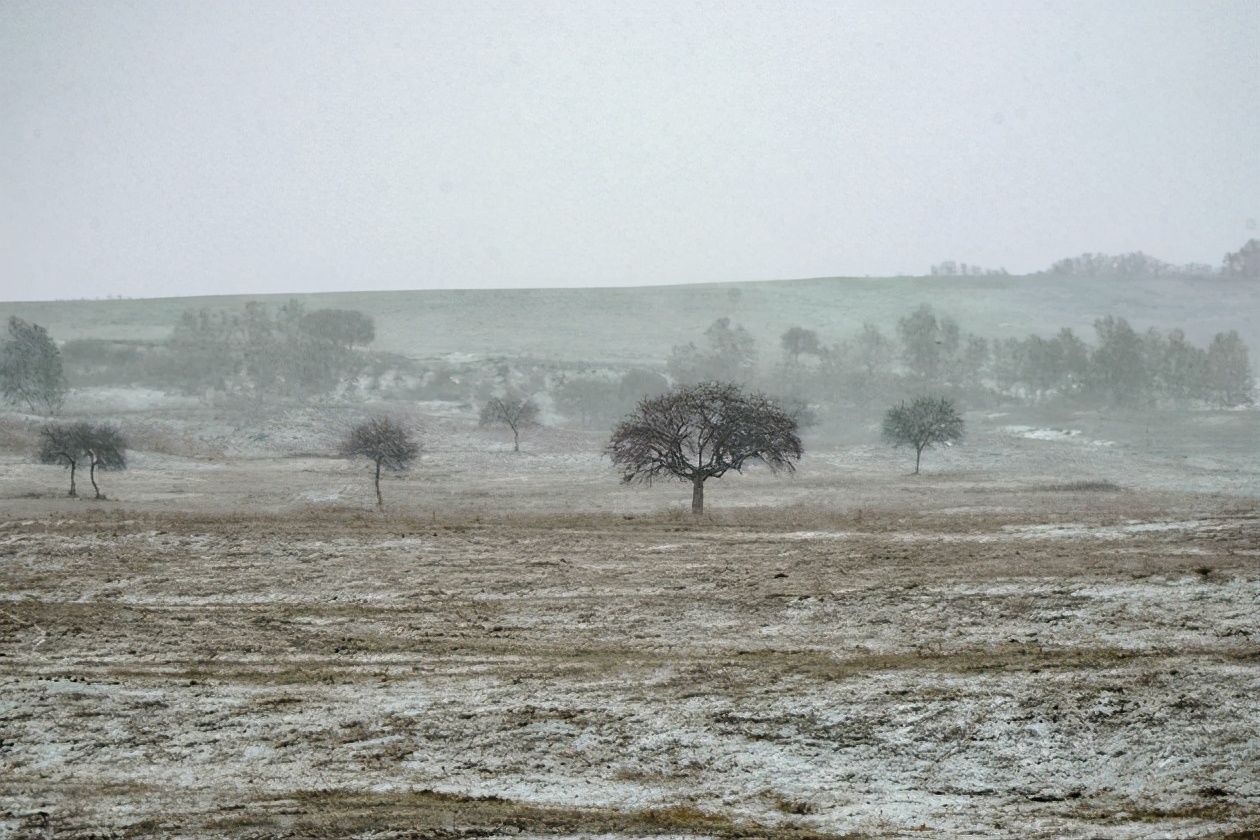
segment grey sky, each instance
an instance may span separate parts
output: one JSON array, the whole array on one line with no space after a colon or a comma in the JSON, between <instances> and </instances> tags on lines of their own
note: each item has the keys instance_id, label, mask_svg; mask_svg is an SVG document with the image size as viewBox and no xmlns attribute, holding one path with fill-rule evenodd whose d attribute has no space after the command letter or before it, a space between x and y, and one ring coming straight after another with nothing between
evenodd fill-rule
<instances>
[{"instance_id":1,"label":"grey sky","mask_svg":"<svg viewBox=\"0 0 1260 840\"><path fill-rule=\"evenodd\" d=\"M0 299L397 288L635 284L849 274L924 273L930 263L950 258L1026 272L1081 251L1145 250L1167 260L1212 262L1254 235L1260 207L1260 2L1240 2L606 3L18 2L0 1Z\"/></svg>"}]
</instances>

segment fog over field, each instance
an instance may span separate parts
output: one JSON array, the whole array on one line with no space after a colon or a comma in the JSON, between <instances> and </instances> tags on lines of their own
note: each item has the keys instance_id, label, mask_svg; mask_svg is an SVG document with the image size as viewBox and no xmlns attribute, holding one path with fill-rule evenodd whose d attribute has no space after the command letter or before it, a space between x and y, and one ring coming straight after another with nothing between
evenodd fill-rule
<instances>
[{"instance_id":1,"label":"fog over field","mask_svg":"<svg viewBox=\"0 0 1260 840\"><path fill-rule=\"evenodd\" d=\"M1260 430L1255 351L1260 345L1260 7L1247 3L957 3L934 4L367 4L6 4L0 14L0 478L0 837L1233 838L1260 837Z\"/></svg>"}]
</instances>

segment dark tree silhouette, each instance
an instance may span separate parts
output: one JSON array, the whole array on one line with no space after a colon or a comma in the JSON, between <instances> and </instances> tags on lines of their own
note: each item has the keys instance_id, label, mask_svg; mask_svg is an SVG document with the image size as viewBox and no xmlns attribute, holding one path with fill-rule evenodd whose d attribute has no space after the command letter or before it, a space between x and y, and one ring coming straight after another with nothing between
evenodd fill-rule
<instances>
[{"instance_id":1,"label":"dark tree silhouette","mask_svg":"<svg viewBox=\"0 0 1260 840\"><path fill-rule=\"evenodd\" d=\"M712 382L688 387L678 387L660 396L642 399L636 410L615 428L606 450L615 465L621 468L623 481L650 483L657 478L670 477L692 483L692 513L703 514L704 482L733 470L739 473L749 461L761 461L776 471L780 469L792 470L803 453L796 417L760 393L745 393L735 385Z\"/></svg>"},{"instance_id":2,"label":"dark tree silhouette","mask_svg":"<svg viewBox=\"0 0 1260 840\"><path fill-rule=\"evenodd\" d=\"M53 415L61 406L65 396L66 388L60 352L44 327L29 323L13 315L8 322L9 339L0 346L0 392L6 400L16 405L24 405L32 412L40 411Z\"/></svg>"},{"instance_id":3,"label":"dark tree silhouette","mask_svg":"<svg viewBox=\"0 0 1260 840\"><path fill-rule=\"evenodd\" d=\"M96 470L126 470L126 456L127 442L118 428L108 424L93 426L85 447L89 456L90 478L96 498L104 498L96 482Z\"/></svg>"},{"instance_id":4,"label":"dark tree silhouette","mask_svg":"<svg viewBox=\"0 0 1260 840\"><path fill-rule=\"evenodd\" d=\"M79 463L87 457L81 445L89 426L85 422L74 424L51 424L42 428L40 432L40 447L37 455L41 462L47 464L62 464L70 469L70 486L68 495L72 497L77 496L76 481L76 473Z\"/></svg>"},{"instance_id":5,"label":"dark tree silhouette","mask_svg":"<svg viewBox=\"0 0 1260 840\"><path fill-rule=\"evenodd\" d=\"M480 425L484 427L493 426L505 426L511 430L514 436L514 452L520 453L519 443L520 433L522 429L537 425L539 410L537 405L532 399L514 396L491 398L483 407L480 416Z\"/></svg>"},{"instance_id":6,"label":"dark tree silhouette","mask_svg":"<svg viewBox=\"0 0 1260 840\"><path fill-rule=\"evenodd\" d=\"M926 449L941 443L950 444L962 439L965 424L952 402L948 398L918 397L909 405L903 403L888 410L883 421L882 431L884 440L894 446L908 445L915 449L916 455L914 474L919 474L921 454Z\"/></svg>"},{"instance_id":7,"label":"dark tree silhouette","mask_svg":"<svg viewBox=\"0 0 1260 840\"><path fill-rule=\"evenodd\" d=\"M84 463L88 465L95 498L104 499L95 478L97 470L121 470L126 468L126 441L119 429L109 424L92 425L83 421L71 424L51 424L41 429L38 456L41 463L60 464L70 469L70 485L69 496L77 496L76 473L78 466Z\"/></svg>"},{"instance_id":8,"label":"dark tree silhouette","mask_svg":"<svg viewBox=\"0 0 1260 840\"><path fill-rule=\"evenodd\" d=\"M797 326L793 326L783 333L781 337L781 345L784 351L791 359L793 363L797 363L801 354L819 356L822 352L822 345L816 332Z\"/></svg>"},{"instance_id":9,"label":"dark tree silhouette","mask_svg":"<svg viewBox=\"0 0 1260 840\"><path fill-rule=\"evenodd\" d=\"M383 509L383 500L380 488L380 478L382 468L394 471L406 470L419 453L419 446L414 440L409 430L389 417L373 417L353 427L343 442L340 451L344 458L364 457L375 464L374 483L378 509Z\"/></svg>"}]
</instances>

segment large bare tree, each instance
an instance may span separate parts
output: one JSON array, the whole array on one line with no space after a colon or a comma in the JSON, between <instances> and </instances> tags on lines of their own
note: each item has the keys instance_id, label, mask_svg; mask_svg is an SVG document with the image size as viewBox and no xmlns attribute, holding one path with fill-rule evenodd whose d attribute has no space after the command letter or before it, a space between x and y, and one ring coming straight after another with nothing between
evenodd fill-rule
<instances>
[{"instance_id":1,"label":"large bare tree","mask_svg":"<svg viewBox=\"0 0 1260 840\"><path fill-rule=\"evenodd\" d=\"M520 430L536 425L539 412L538 405L530 398L518 396L507 396L505 397L493 397L484 405L480 415L480 425L484 427L493 426L505 426L512 431L514 438L514 452L520 453Z\"/></svg>"},{"instance_id":2,"label":"large bare tree","mask_svg":"<svg viewBox=\"0 0 1260 840\"><path fill-rule=\"evenodd\" d=\"M378 509L383 509L383 500L380 488L381 470L401 471L407 469L419 453L419 446L414 440L409 430L389 417L373 417L351 428L341 447L341 454L346 458L363 457L375 464L374 483Z\"/></svg>"},{"instance_id":3,"label":"large bare tree","mask_svg":"<svg viewBox=\"0 0 1260 840\"><path fill-rule=\"evenodd\" d=\"M746 393L733 384L710 382L688 387L678 387L664 394L642 400L635 411L615 428L606 451L622 472L623 481L649 483L658 478L672 478L692 483L692 513L703 514L705 481L733 470L739 473L748 462L760 461L774 470L792 470L803 453L796 417L760 393Z\"/></svg>"}]
</instances>

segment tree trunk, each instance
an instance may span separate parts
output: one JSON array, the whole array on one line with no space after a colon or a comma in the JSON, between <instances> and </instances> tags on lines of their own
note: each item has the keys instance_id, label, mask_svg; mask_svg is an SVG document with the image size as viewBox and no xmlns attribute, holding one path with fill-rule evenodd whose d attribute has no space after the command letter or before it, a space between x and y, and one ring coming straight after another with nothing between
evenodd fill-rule
<instances>
[{"instance_id":1,"label":"tree trunk","mask_svg":"<svg viewBox=\"0 0 1260 840\"><path fill-rule=\"evenodd\" d=\"M518 453L520 452L519 445L519 434L518 430L514 426L513 430L514 436L514 452Z\"/></svg>"},{"instance_id":2,"label":"tree trunk","mask_svg":"<svg viewBox=\"0 0 1260 840\"><path fill-rule=\"evenodd\" d=\"M90 462L90 479L96 499L101 499L102 497L94 477L95 469L97 462L94 456Z\"/></svg>"},{"instance_id":3,"label":"tree trunk","mask_svg":"<svg viewBox=\"0 0 1260 840\"><path fill-rule=\"evenodd\" d=\"M704 501L704 477L697 476L693 478L692 515L700 515L703 513Z\"/></svg>"},{"instance_id":4,"label":"tree trunk","mask_svg":"<svg viewBox=\"0 0 1260 840\"><path fill-rule=\"evenodd\" d=\"M921 457L922 447L916 447L916 459L914 473L917 476L920 472L920 461Z\"/></svg>"},{"instance_id":5,"label":"tree trunk","mask_svg":"<svg viewBox=\"0 0 1260 840\"><path fill-rule=\"evenodd\" d=\"M77 463L71 459L70 464L70 489L68 495L72 497L77 496L75 477Z\"/></svg>"},{"instance_id":6,"label":"tree trunk","mask_svg":"<svg viewBox=\"0 0 1260 840\"><path fill-rule=\"evenodd\" d=\"M380 488L381 465L381 461L378 459L375 463L375 469L374 484L377 500L378 510L383 510L383 501Z\"/></svg>"}]
</instances>

